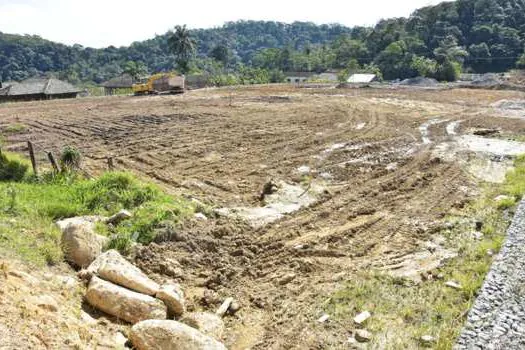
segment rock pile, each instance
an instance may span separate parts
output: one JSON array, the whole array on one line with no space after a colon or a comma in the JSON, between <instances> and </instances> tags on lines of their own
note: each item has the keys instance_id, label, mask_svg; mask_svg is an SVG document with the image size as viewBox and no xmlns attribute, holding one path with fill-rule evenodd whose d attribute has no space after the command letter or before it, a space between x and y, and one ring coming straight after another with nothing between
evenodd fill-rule
<instances>
[{"instance_id":1,"label":"rock pile","mask_svg":"<svg viewBox=\"0 0 525 350\"><path fill-rule=\"evenodd\" d=\"M79 273L79 277L87 282L87 288L85 299L90 305L103 312L134 325L130 334L131 343L137 350L156 349L184 349L221 350L226 348L220 341L224 332L224 324L222 317L234 301L229 297L216 314L200 312L186 314L184 293L180 285L176 284L159 285L123 257L115 249L102 253L106 238L97 235L94 229L97 222L113 222L131 217L129 213L122 212L110 218L92 217L81 217L64 220L57 223L63 234L63 246L66 259L75 266L83 268ZM177 317L181 322L169 318Z\"/></svg>"}]
</instances>

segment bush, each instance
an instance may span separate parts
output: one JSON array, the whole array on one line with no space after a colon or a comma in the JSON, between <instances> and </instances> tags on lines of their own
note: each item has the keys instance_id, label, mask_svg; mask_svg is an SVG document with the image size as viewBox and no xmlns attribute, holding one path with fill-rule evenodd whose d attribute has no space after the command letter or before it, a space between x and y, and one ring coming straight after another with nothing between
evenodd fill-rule
<instances>
[{"instance_id":1,"label":"bush","mask_svg":"<svg viewBox=\"0 0 525 350\"><path fill-rule=\"evenodd\" d=\"M81 153L75 148L70 146L66 146L63 150L61 155L60 158L60 162L63 170L74 171L79 169L80 168L81 160Z\"/></svg>"},{"instance_id":2,"label":"bush","mask_svg":"<svg viewBox=\"0 0 525 350\"><path fill-rule=\"evenodd\" d=\"M26 176L29 166L28 162L19 157L15 155L10 154L0 153L0 181L21 181Z\"/></svg>"}]
</instances>

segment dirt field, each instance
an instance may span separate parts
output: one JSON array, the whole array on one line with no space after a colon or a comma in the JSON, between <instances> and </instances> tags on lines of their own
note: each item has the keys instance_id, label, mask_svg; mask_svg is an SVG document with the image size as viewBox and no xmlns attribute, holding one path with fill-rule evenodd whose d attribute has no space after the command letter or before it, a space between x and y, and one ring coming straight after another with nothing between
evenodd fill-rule
<instances>
[{"instance_id":1,"label":"dirt field","mask_svg":"<svg viewBox=\"0 0 525 350\"><path fill-rule=\"evenodd\" d=\"M15 124L27 126L25 131L7 136L7 149L25 153L27 140L34 141L42 163L46 159L41 151L57 151L69 144L82 150L86 172L98 174L107 168L107 157L114 158L116 168L129 170L158 183L170 193L190 196L215 208L261 208L260 193L268 180L295 186L302 190L291 201L310 196L316 202L267 225L249 225L231 214L187 223L171 241L140 248L135 261L158 280L173 278L180 281L190 297L190 309L215 309L225 297L233 296L243 308L229 319L226 343L230 349L343 348L352 330L351 322L318 323L326 301L346 280L352 279L356 272L368 269L399 269L413 253L420 251L452 209L462 207L476 194L479 180L468 171L472 152L460 137L477 129L498 128L501 138L522 140L525 135L525 120L515 116L507 119L506 111L490 106L502 100L525 100L525 93L498 91L468 90L307 89L282 86L193 91L182 96L94 98L0 105L0 129Z\"/></svg>"}]
</instances>

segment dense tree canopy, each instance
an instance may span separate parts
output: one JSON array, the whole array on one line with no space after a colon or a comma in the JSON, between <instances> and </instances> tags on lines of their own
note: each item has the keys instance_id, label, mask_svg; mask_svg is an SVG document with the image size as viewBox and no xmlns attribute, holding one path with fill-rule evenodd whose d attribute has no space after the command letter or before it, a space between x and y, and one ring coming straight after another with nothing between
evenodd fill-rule
<instances>
[{"instance_id":1,"label":"dense tree canopy","mask_svg":"<svg viewBox=\"0 0 525 350\"><path fill-rule=\"evenodd\" d=\"M504 71L518 66L524 68L525 24L525 0L459 0L419 9L408 18L397 18L380 21L376 26L348 28L340 25L318 25L302 22L287 24L275 22L251 21L230 22L219 28L191 30L185 31L185 42L194 41L196 51L195 56L177 51L172 32L148 40L134 43L128 47L99 49L85 48L79 45L68 46L51 42L36 36L21 36L0 33L0 80L17 80L41 74L53 74L73 82L101 82L126 71L135 75L177 69L219 75L218 81L245 81L243 77L273 80L283 76L280 72L289 70L322 72L328 70L354 71L358 70L375 71L380 69L386 79L405 78L423 74L441 79L455 79L460 69L479 73Z\"/></svg>"}]
</instances>

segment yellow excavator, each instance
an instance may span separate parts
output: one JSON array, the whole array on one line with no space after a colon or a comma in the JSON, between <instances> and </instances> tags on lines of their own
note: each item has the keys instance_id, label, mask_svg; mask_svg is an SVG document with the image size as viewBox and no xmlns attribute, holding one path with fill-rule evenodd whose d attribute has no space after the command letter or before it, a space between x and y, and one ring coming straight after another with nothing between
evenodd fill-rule
<instances>
[{"instance_id":1,"label":"yellow excavator","mask_svg":"<svg viewBox=\"0 0 525 350\"><path fill-rule=\"evenodd\" d=\"M159 73L153 75L141 82L136 84L133 84L132 88L135 96L147 95L156 94L175 94L184 93L185 87L185 77L182 75L178 75L175 73Z\"/></svg>"}]
</instances>

